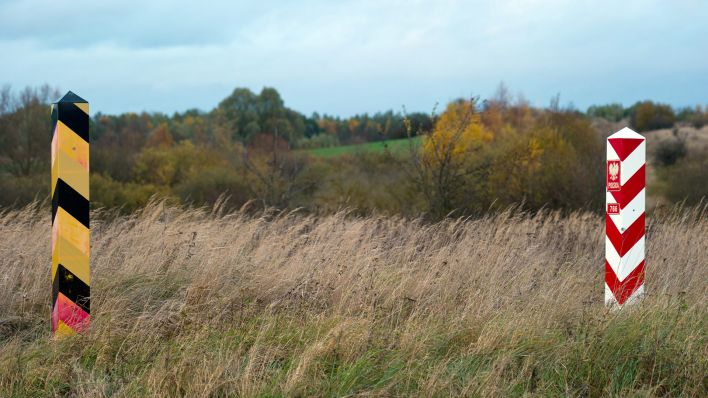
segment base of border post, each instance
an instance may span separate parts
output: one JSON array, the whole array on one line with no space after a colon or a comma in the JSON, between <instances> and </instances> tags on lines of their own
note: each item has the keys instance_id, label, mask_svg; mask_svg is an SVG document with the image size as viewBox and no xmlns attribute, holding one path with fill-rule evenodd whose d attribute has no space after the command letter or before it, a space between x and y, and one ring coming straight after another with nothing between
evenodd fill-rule
<instances>
[{"instance_id":1,"label":"base of border post","mask_svg":"<svg viewBox=\"0 0 708 398\"><path fill-rule=\"evenodd\" d=\"M608 308L615 309L620 309L626 305L633 305L638 303L644 298L645 294L644 284L638 287L632 294L625 302L621 304L616 300L615 296L607 284L605 284L605 304Z\"/></svg>"}]
</instances>

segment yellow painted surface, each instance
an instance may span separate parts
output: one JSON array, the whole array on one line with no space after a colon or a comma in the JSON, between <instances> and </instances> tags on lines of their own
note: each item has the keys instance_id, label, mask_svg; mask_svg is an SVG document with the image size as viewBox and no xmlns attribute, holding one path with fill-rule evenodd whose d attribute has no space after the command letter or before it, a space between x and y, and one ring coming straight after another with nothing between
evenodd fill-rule
<instances>
[{"instance_id":1,"label":"yellow painted surface","mask_svg":"<svg viewBox=\"0 0 708 398\"><path fill-rule=\"evenodd\" d=\"M58 238L60 237L73 246L79 251L88 257L90 252L90 230L74 218L62 208L59 206L52 228L52 251L54 251L59 243Z\"/></svg>"},{"instance_id":2,"label":"yellow painted surface","mask_svg":"<svg viewBox=\"0 0 708 398\"><path fill-rule=\"evenodd\" d=\"M59 264L61 264L68 270L88 285L90 285L90 264L89 257L63 238L62 236L58 236L53 248L52 257L52 280L54 279Z\"/></svg>"},{"instance_id":3,"label":"yellow painted surface","mask_svg":"<svg viewBox=\"0 0 708 398\"><path fill-rule=\"evenodd\" d=\"M89 198L89 172L83 168L81 164L77 163L62 147L57 152L56 160L52 166L52 192L53 194L56 183L56 177L60 178L88 200Z\"/></svg>"},{"instance_id":4,"label":"yellow painted surface","mask_svg":"<svg viewBox=\"0 0 708 398\"><path fill-rule=\"evenodd\" d=\"M88 115L89 113L89 104L87 103L76 103L74 104L78 107Z\"/></svg>"},{"instance_id":5,"label":"yellow painted surface","mask_svg":"<svg viewBox=\"0 0 708 398\"><path fill-rule=\"evenodd\" d=\"M57 124L57 152L63 150L71 158L83 167L87 172L89 169L89 144L80 137L60 121Z\"/></svg>"},{"instance_id":6,"label":"yellow painted surface","mask_svg":"<svg viewBox=\"0 0 708 398\"><path fill-rule=\"evenodd\" d=\"M55 335L56 339L57 338L72 336L77 334L77 332L60 320L58 320Z\"/></svg>"}]
</instances>

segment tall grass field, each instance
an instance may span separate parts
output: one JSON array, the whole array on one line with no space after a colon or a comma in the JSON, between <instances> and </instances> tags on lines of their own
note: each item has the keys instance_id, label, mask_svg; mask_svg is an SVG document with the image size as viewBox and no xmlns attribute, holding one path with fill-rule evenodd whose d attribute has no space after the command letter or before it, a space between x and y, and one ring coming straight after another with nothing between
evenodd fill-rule
<instances>
[{"instance_id":1,"label":"tall grass field","mask_svg":"<svg viewBox=\"0 0 708 398\"><path fill-rule=\"evenodd\" d=\"M257 215L213 209L187 210L156 202L129 217L99 212L92 214L92 323L89 333L56 341L50 338L50 217L46 205L0 212L0 397L69 397L436 396L550 396L593 397L616 396L708 396L708 209L698 208L657 212L648 218L646 297L640 304L612 312L604 307L604 219L595 214L542 212L532 215L510 210L476 219L457 219L435 223L392 217L358 217L345 212L320 217L289 212Z\"/></svg>"}]
</instances>

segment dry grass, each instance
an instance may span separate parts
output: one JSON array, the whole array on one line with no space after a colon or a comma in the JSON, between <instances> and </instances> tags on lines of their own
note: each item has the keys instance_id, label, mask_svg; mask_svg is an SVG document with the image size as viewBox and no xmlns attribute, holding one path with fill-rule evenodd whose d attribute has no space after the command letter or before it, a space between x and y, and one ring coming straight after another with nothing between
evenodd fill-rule
<instances>
[{"instance_id":1,"label":"dry grass","mask_svg":"<svg viewBox=\"0 0 708 398\"><path fill-rule=\"evenodd\" d=\"M602 305L604 237L603 220L596 215L576 213L566 217L551 212L532 216L509 212L476 220L456 220L432 224L396 218L357 218L342 214L318 218L289 213L253 216L171 208L159 202L130 217L114 218L94 214L92 328L87 336L56 341L49 340L49 218L45 207L3 212L0 216L0 397L45 396L334 396L508 396L707 395L708 218L705 209L679 210L649 220L647 299L641 305L618 312L607 312Z\"/></svg>"}]
</instances>

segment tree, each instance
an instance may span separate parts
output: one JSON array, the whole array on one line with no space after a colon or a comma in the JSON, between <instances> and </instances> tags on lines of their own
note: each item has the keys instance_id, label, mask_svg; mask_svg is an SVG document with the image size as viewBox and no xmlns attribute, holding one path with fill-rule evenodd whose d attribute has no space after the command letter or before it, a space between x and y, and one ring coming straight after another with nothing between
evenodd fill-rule
<instances>
[{"instance_id":1,"label":"tree","mask_svg":"<svg viewBox=\"0 0 708 398\"><path fill-rule=\"evenodd\" d=\"M147 147L137 155L133 172L134 178L137 182L169 187L181 182L187 178L198 175L200 171L210 166L219 165L222 161L204 148L198 147L188 141L183 141L171 147Z\"/></svg>"},{"instance_id":2,"label":"tree","mask_svg":"<svg viewBox=\"0 0 708 398\"><path fill-rule=\"evenodd\" d=\"M59 92L45 85L37 89L28 87L14 96L9 86L4 87L0 94L0 166L4 166L12 174L16 176L27 176L48 167L50 140L46 138L51 136L50 101L59 97Z\"/></svg>"},{"instance_id":3,"label":"tree","mask_svg":"<svg viewBox=\"0 0 708 398\"><path fill-rule=\"evenodd\" d=\"M414 184L425 198L429 212L435 217L443 217L455 209L472 207L473 202L479 191L476 179L485 168L486 164L482 151L485 144L491 141L492 137L482 126L476 108L476 99L470 100L458 100L450 103L435 124L432 132L423 135L420 151L412 148L412 171L410 175Z\"/></svg>"},{"instance_id":4,"label":"tree","mask_svg":"<svg viewBox=\"0 0 708 398\"><path fill-rule=\"evenodd\" d=\"M167 124L163 122L158 125L150 134L147 144L148 147L168 148L173 145L174 141Z\"/></svg>"},{"instance_id":5,"label":"tree","mask_svg":"<svg viewBox=\"0 0 708 398\"><path fill-rule=\"evenodd\" d=\"M624 118L625 111L623 105L615 102L611 104L603 105L594 105L589 107L586 114L591 117L602 118L609 121L613 122L617 122Z\"/></svg>"},{"instance_id":6,"label":"tree","mask_svg":"<svg viewBox=\"0 0 708 398\"><path fill-rule=\"evenodd\" d=\"M285 107L284 103L276 89L265 87L258 96L246 88L237 88L230 96L223 100L213 112L212 117L229 132L232 140L247 143L258 134L275 134L291 142L305 135L306 125L304 116Z\"/></svg>"},{"instance_id":7,"label":"tree","mask_svg":"<svg viewBox=\"0 0 708 398\"><path fill-rule=\"evenodd\" d=\"M564 207L573 196L573 166L576 161L576 153L572 146L553 128L537 124L530 133L506 136L498 156L494 158L489 177L489 190L492 197L502 205L524 203L527 208L538 209L545 205L554 208Z\"/></svg>"},{"instance_id":8,"label":"tree","mask_svg":"<svg viewBox=\"0 0 708 398\"><path fill-rule=\"evenodd\" d=\"M670 105L654 103L650 101L636 103L630 116L630 124L635 130L642 131L669 128L673 126L675 121L675 115Z\"/></svg>"}]
</instances>

